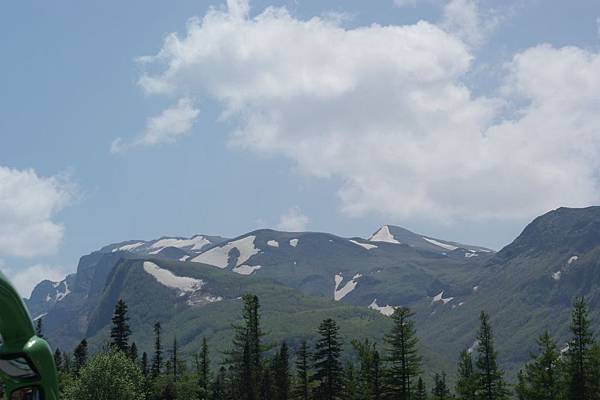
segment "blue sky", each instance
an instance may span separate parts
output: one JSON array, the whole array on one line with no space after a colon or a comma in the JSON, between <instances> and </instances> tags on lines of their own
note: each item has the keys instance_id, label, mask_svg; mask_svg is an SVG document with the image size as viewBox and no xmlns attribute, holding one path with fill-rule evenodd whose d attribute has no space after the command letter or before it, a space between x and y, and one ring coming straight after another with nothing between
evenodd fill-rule
<instances>
[{"instance_id":1,"label":"blue sky","mask_svg":"<svg viewBox=\"0 0 600 400\"><path fill-rule=\"evenodd\" d=\"M589 0L550 3L539 0L483 1L466 0L290 1L226 1L10 2L1 5L0 31L0 226L0 266L25 293L41 277L57 278L75 269L78 257L111 242L201 233L235 236L260 227L325 231L347 236L367 236L383 223L396 224L433 236L499 248L514 238L531 218L561 205L580 206L598 204L599 101L600 75L600 2Z\"/></svg>"}]
</instances>

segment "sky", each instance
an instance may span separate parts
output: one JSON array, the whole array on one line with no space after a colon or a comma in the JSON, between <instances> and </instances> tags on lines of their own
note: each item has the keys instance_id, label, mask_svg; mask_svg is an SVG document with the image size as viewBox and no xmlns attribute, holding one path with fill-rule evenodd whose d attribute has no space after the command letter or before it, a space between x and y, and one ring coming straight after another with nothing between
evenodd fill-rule
<instances>
[{"instance_id":1,"label":"sky","mask_svg":"<svg viewBox=\"0 0 600 400\"><path fill-rule=\"evenodd\" d=\"M395 0L165 1L41 2L27 0L3 2L0 9L0 268L26 297L41 279L57 280L76 269L79 257L110 243L134 239L210 234L234 237L257 228L324 231L346 236L367 237L383 224L394 224L435 237L498 248L510 243L534 217L561 206L579 207L599 204L600 184L600 3L595 0L552 2L537 0Z\"/></svg>"}]
</instances>

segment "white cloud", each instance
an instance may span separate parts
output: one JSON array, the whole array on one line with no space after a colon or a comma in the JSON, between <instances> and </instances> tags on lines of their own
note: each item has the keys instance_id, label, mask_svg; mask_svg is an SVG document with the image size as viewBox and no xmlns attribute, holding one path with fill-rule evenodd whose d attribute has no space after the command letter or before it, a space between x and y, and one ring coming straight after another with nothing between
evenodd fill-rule
<instances>
[{"instance_id":1,"label":"white cloud","mask_svg":"<svg viewBox=\"0 0 600 400\"><path fill-rule=\"evenodd\" d=\"M343 211L352 215L379 213L396 219L417 218L439 219L526 218L560 205L582 205L599 200L600 190L595 172L600 166L594 155L600 139L594 127L600 126L598 107L598 54L572 48L558 49L547 46L522 52L508 65L506 95L493 99L474 96L462 81L472 67L472 43L477 41L478 15L469 15L471 1L451 1L466 8L466 34L462 40L450 30L423 21L407 26L372 26L347 29L338 21L317 17L305 21L293 17L283 8L269 8L252 18L236 10L248 8L239 0L226 11L211 9L203 19L190 19L185 36L170 35L157 55L142 58L151 71L142 76L139 83L147 93L212 97L223 105L223 117L238 124L230 142L251 151L287 155L307 175L338 178L343 183L339 191ZM499 123L509 103L516 111ZM514 102L515 95L527 101L526 107Z\"/></svg>"},{"instance_id":2,"label":"white cloud","mask_svg":"<svg viewBox=\"0 0 600 400\"><path fill-rule=\"evenodd\" d=\"M188 98L181 98L174 106L163 111L160 115L150 118L147 122L145 130L141 136L129 142L121 138L115 139L111 145L111 154L122 152L133 147L148 146L152 146L165 143L171 143L183 136L187 135L190 131L199 114L199 110L194 107L192 101Z\"/></svg>"},{"instance_id":3,"label":"white cloud","mask_svg":"<svg viewBox=\"0 0 600 400\"><path fill-rule=\"evenodd\" d=\"M277 229L284 231L294 232L298 232L306 230L306 228L310 221L308 217L302 213L299 207L291 207L287 212L280 216L279 225L278 223Z\"/></svg>"},{"instance_id":4,"label":"white cloud","mask_svg":"<svg viewBox=\"0 0 600 400\"><path fill-rule=\"evenodd\" d=\"M62 267L44 265L42 264L37 264L27 268L21 269L11 274L11 282L18 291L22 297L29 298L34 287L40 282L45 279L56 282L63 280L66 274Z\"/></svg>"},{"instance_id":5,"label":"white cloud","mask_svg":"<svg viewBox=\"0 0 600 400\"><path fill-rule=\"evenodd\" d=\"M73 187L67 180L59 177L39 177L34 170L19 170L0 166L0 256L32 257L51 254L57 250L64 234L64 226L60 223L55 221L56 214L64 208L73 196Z\"/></svg>"},{"instance_id":6,"label":"white cloud","mask_svg":"<svg viewBox=\"0 0 600 400\"><path fill-rule=\"evenodd\" d=\"M482 10L480 3L476 0L449 0L444 7L441 26L449 32L474 47L480 46L491 32L496 28L501 19L500 13L494 10Z\"/></svg>"}]
</instances>

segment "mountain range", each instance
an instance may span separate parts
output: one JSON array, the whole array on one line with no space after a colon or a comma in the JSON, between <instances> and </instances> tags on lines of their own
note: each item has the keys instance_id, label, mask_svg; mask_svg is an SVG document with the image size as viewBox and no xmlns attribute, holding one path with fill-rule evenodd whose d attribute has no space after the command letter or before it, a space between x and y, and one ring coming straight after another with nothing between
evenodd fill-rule
<instances>
[{"instance_id":1,"label":"mountain range","mask_svg":"<svg viewBox=\"0 0 600 400\"><path fill-rule=\"evenodd\" d=\"M262 305L264 327L272 341L286 340L293 349L301 340L314 338L317 325L323 318L332 317L340 322L343 335L349 338L371 337L379 341L390 326L389 316L397 306L407 306L414 310L425 363L434 370L445 370L451 374L460 350L474 347L479 314L483 309L490 314L502 365L510 373L527 360L538 336L547 328L563 347L567 340L571 306L574 296L586 296L595 321L600 321L597 304L600 300L600 206L580 209L559 208L533 220L513 242L499 251L418 234L397 226L385 225L367 238L346 238L327 233L307 232L283 232L267 229L256 230L234 238L200 235L191 238L167 237L149 241L135 240L108 245L81 258L76 272L60 282L41 281L26 301L33 318L43 318L45 334L53 346L71 350L84 336L94 346L101 346L108 339L112 313L117 300L121 298L128 304L134 340L142 350L150 352L152 347L152 327L155 321L161 321L166 337L177 337L184 353L189 355L196 351L201 337L205 335L216 352L225 350L232 334L232 325L240 318L242 294L249 292L259 295Z\"/></svg>"}]
</instances>

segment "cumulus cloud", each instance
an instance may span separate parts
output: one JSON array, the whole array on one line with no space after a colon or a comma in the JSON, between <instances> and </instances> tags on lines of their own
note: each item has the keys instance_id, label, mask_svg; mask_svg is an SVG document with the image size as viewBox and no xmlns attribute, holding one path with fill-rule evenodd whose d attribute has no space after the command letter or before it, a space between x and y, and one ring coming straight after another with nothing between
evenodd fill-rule
<instances>
[{"instance_id":1,"label":"cumulus cloud","mask_svg":"<svg viewBox=\"0 0 600 400\"><path fill-rule=\"evenodd\" d=\"M56 251L64 235L64 226L60 223L55 221L56 214L63 209L72 198L73 194L73 187L67 180L59 177L39 177L34 170L21 170L0 166L0 256L32 257L51 254Z\"/></svg>"},{"instance_id":2,"label":"cumulus cloud","mask_svg":"<svg viewBox=\"0 0 600 400\"><path fill-rule=\"evenodd\" d=\"M307 229L306 228L310 221L308 217L302 213L299 207L291 207L287 212L280 216L279 225L278 223L277 229L284 231L295 232L303 231Z\"/></svg>"},{"instance_id":3,"label":"cumulus cloud","mask_svg":"<svg viewBox=\"0 0 600 400\"><path fill-rule=\"evenodd\" d=\"M199 110L195 108L192 101L188 98L182 98L173 106L165 110L160 114L151 118L147 122L146 127L142 135L136 139L129 141L119 138L115 139L111 145L111 153L119 153L134 147L147 146L153 146L165 143L171 143L188 134L197 118L199 114Z\"/></svg>"},{"instance_id":4,"label":"cumulus cloud","mask_svg":"<svg viewBox=\"0 0 600 400\"><path fill-rule=\"evenodd\" d=\"M190 19L185 35L169 34L158 54L142 58L147 70L139 80L146 93L212 97L223 106L223 118L237 124L230 143L255 152L283 155L294 161L302 173L318 177L335 177L342 183L339 192L343 211L351 215L378 213L398 219L414 218L443 219L527 218L560 205L578 206L599 200L597 171L600 161L592 156L600 141L595 127L600 126L597 95L599 75L598 54L574 48L558 49L546 45L522 52L507 64L505 93L497 98L476 97L463 82L473 63L472 43L481 40L474 34L480 21L470 0L453 0L456 10L448 12L447 23L466 10L465 37L453 30L422 21L412 25L345 28L340 21L319 17L303 20L291 16L284 8L268 8L250 19L245 1L228 2L228 10L211 9L202 19Z\"/></svg>"},{"instance_id":5,"label":"cumulus cloud","mask_svg":"<svg viewBox=\"0 0 600 400\"><path fill-rule=\"evenodd\" d=\"M502 18L502 16L499 11L489 9L483 10L478 0L449 0L444 7L441 26L450 33L458 37L471 46L476 47L480 46L491 33L495 30Z\"/></svg>"}]
</instances>

